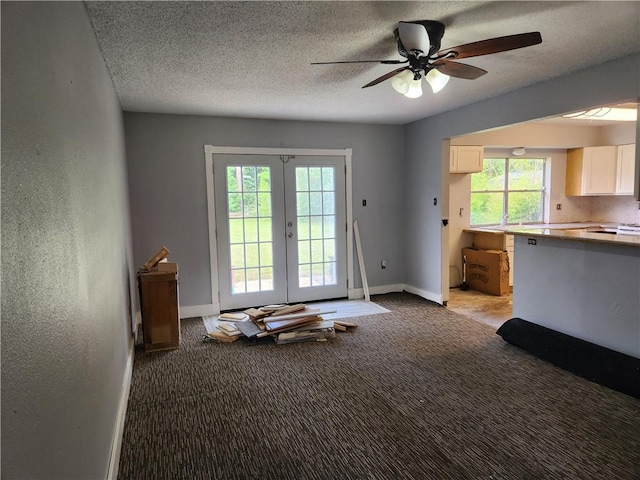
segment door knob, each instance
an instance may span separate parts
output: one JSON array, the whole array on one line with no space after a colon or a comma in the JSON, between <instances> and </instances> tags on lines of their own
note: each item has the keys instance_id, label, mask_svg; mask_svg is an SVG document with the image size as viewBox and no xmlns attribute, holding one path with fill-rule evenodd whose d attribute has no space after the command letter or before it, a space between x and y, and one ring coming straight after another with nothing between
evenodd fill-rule
<instances>
[{"instance_id":1,"label":"door knob","mask_svg":"<svg viewBox=\"0 0 640 480\"><path fill-rule=\"evenodd\" d=\"M291 221L287 223L288 228L289 227L292 227L293 225L293 224Z\"/></svg>"},{"instance_id":2,"label":"door knob","mask_svg":"<svg viewBox=\"0 0 640 480\"><path fill-rule=\"evenodd\" d=\"M293 238L293 234L294 233L290 232L289 231L288 238Z\"/></svg>"}]
</instances>

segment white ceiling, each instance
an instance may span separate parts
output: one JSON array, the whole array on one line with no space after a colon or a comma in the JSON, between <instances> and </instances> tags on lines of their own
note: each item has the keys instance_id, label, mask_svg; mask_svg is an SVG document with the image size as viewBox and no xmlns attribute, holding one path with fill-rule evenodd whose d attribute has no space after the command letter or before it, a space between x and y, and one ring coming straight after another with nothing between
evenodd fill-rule
<instances>
[{"instance_id":1,"label":"white ceiling","mask_svg":"<svg viewBox=\"0 0 640 480\"><path fill-rule=\"evenodd\" d=\"M510 2L373 2L287 2L173 2L84 2L117 92L125 111L265 118L402 124L640 51L640 2L581 1L573 2L522 1ZM452 78L444 90L435 95L427 87L420 99L409 99L395 92L388 81L363 90L361 86L396 67L392 65L367 64L345 65L309 65L315 61L334 61L399 58L392 32L399 20L437 19L447 26L441 46L445 48L494 37L540 30L544 42L533 47L463 60L490 72L475 81Z\"/></svg>"}]
</instances>

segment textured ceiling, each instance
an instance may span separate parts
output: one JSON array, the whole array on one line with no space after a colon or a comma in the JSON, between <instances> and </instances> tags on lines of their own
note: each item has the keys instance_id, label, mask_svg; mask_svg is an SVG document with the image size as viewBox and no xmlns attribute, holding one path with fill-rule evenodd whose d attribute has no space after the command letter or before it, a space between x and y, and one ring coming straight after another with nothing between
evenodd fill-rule
<instances>
[{"instance_id":1,"label":"textured ceiling","mask_svg":"<svg viewBox=\"0 0 640 480\"><path fill-rule=\"evenodd\" d=\"M544 1L490 2L322 2L171 2L84 2L124 110L130 111L282 119L296 119L403 124L603 62L640 51L640 2L548 2ZM442 48L500 36L540 30L544 43L523 49L463 60L490 73L474 81L452 78L444 90L435 95L426 87L420 99L409 99L395 92L388 81L364 90L361 86L396 67L376 64L336 65L309 65L315 61L333 61L399 58L392 32L399 20L437 19L446 25Z\"/></svg>"}]
</instances>

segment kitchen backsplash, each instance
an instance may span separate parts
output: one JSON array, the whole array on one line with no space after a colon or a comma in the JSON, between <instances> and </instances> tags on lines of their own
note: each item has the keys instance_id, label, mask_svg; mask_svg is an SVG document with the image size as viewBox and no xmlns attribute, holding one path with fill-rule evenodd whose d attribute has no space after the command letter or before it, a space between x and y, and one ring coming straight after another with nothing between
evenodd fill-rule
<instances>
[{"instance_id":1,"label":"kitchen backsplash","mask_svg":"<svg viewBox=\"0 0 640 480\"><path fill-rule=\"evenodd\" d=\"M549 223L560 223L583 222L587 222L591 221L592 211L592 197L564 197L554 199L552 197L549 213ZM561 210L557 210L556 207L557 203L561 203Z\"/></svg>"},{"instance_id":2,"label":"kitchen backsplash","mask_svg":"<svg viewBox=\"0 0 640 480\"><path fill-rule=\"evenodd\" d=\"M638 208L638 203L633 196L599 196L595 197L567 197L555 199L551 199L552 204L549 213L549 223L596 222L627 223L640 223L640 211ZM556 207L557 202L562 204L562 209L557 211Z\"/></svg>"},{"instance_id":3,"label":"kitchen backsplash","mask_svg":"<svg viewBox=\"0 0 640 480\"><path fill-rule=\"evenodd\" d=\"M638 208L638 203L633 196L606 196L604 197L590 197L591 203L591 220L597 222L632 223L640 223L640 211Z\"/></svg>"}]
</instances>

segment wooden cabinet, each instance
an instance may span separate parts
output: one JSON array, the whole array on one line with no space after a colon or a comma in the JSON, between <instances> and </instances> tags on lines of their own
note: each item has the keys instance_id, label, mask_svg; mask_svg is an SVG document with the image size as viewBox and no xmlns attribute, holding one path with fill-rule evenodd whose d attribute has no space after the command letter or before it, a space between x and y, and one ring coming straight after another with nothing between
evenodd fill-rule
<instances>
[{"instance_id":1,"label":"wooden cabinet","mask_svg":"<svg viewBox=\"0 0 640 480\"><path fill-rule=\"evenodd\" d=\"M598 146L573 149L567 150L566 189L566 195L571 196L614 195L616 188L617 153L616 146Z\"/></svg>"},{"instance_id":2,"label":"wooden cabinet","mask_svg":"<svg viewBox=\"0 0 640 480\"><path fill-rule=\"evenodd\" d=\"M635 144L628 144L626 145L619 145L617 148L617 161L616 180L615 193L619 195L634 195L635 169Z\"/></svg>"},{"instance_id":3,"label":"wooden cabinet","mask_svg":"<svg viewBox=\"0 0 640 480\"><path fill-rule=\"evenodd\" d=\"M177 273L169 272L151 272L138 274L139 284L144 342L145 351L151 351L178 348L180 343L180 324L178 306L178 296Z\"/></svg>"},{"instance_id":4,"label":"wooden cabinet","mask_svg":"<svg viewBox=\"0 0 640 480\"><path fill-rule=\"evenodd\" d=\"M470 173L481 172L483 168L484 146L450 146L450 173Z\"/></svg>"}]
</instances>

